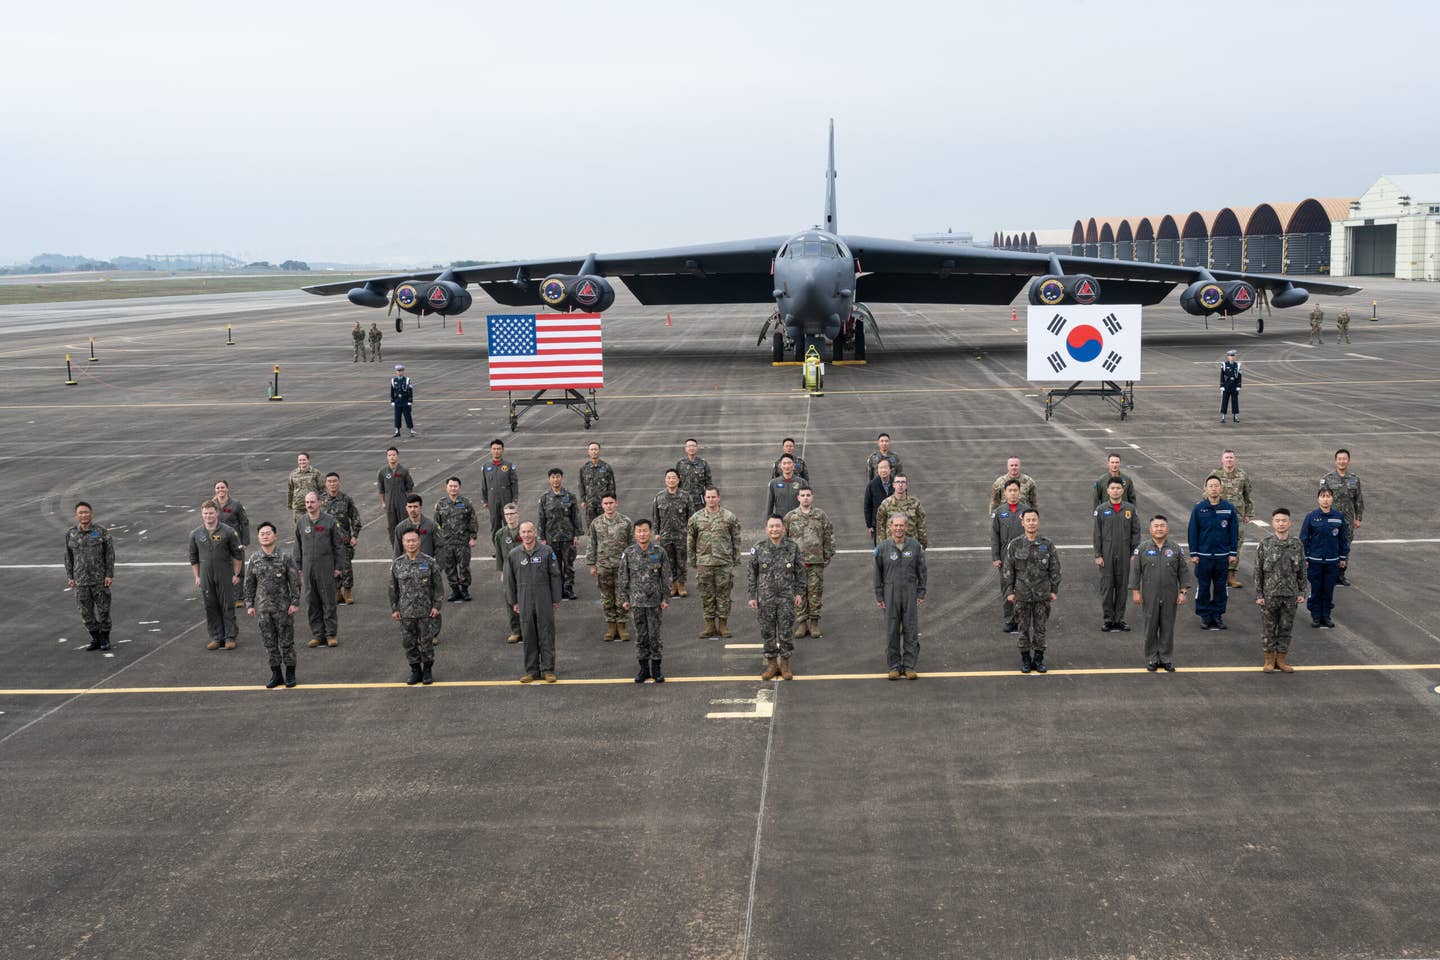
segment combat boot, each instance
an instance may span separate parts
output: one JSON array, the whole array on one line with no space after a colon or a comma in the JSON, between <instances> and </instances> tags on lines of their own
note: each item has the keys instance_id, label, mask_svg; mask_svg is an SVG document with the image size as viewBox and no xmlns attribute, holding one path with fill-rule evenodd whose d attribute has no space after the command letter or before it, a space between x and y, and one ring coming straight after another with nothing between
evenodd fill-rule
<instances>
[{"instance_id":1,"label":"combat boot","mask_svg":"<svg viewBox=\"0 0 1440 960\"><path fill-rule=\"evenodd\" d=\"M766 661L767 666L761 677L761 681L770 681L780 676L780 670L776 658L767 656Z\"/></svg>"},{"instance_id":2,"label":"combat boot","mask_svg":"<svg viewBox=\"0 0 1440 960\"><path fill-rule=\"evenodd\" d=\"M670 584L670 596L675 597L679 595L678 581L672 580Z\"/></svg>"},{"instance_id":3,"label":"combat boot","mask_svg":"<svg viewBox=\"0 0 1440 960\"><path fill-rule=\"evenodd\" d=\"M1234 570L1230 570L1227 575L1227 585L1231 588L1242 588L1243 586L1242 582L1238 580Z\"/></svg>"},{"instance_id":4,"label":"combat boot","mask_svg":"<svg viewBox=\"0 0 1440 960\"><path fill-rule=\"evenodd\" d=\"M678 596L683 598L688 596L686 589L686 582L682 580L677 581Z\"/></svg>"},{"instance_id":5,"label":"combat boot","mask_svg":"<svg viewBox=\"0 0 1440 960\"><path fill-rule=\"evenodd\" d=\"M223 646L223 650L232 650L236 648L237 644L236 640L230 639L232 640L226 640Z\"/></svg>"},{"instance_id":6,"label":"combat boot","mask_svg":"<svg viewBox=\"0 0 1440 960\"><path fill-rule=\"evenodd\" d=\"M292 688L296 686L296 669L295 665L289 665L285 667L284 676L284 686L287 688Z\"/></svg>"},{"instance_id":7,"label":"combat boot","mask_svg":"<svg viewBox=\"0 0 1440 960\"><path fill-rule=\"evenodd\" d=\"M793 637L797 638L806 637L808 630L808 621L804 619L798 619L793 630Z\"/></svg>"},{"instance_id":8,"label":"combat boot","mask_svg":"<svg viewBox=\"0 0 1440 960\"><path fill-rule=\"evenodd\" d=\"M1035 672L1043 674L1047 672L1047 668L1044 663L1044 650L1036 650L1033 655L1032 661Z\"/></svg>"},{"instance_id":9,"label":"combat boot","mask_svg":"<svg viewBox=\"0 0 1440 960\"><path fill-rule=\"evenodd\" d=\"M640 684L646 680L651 678L651 668L649 660L643 659L639 661L639 668L634 680L635 683Z\"/></svg>"},{"instance_id":10,"label":"combat boot","mask_svg":"<svg viewBox=\"0 0 1440 960\"><path fill-rule=\"evenodd\" d=\"M338 605L346 605L343 588L336 586L336 601Z\"/></svg>"},{"instance_id":11,"label":"combat boot","mask_svg":"<svg viewBox=\"0 0 1440 960\"><path fill-rule=\"evenodd\" d=\"M811 638L819 639L823 637L819 627L819 617L808 620L808 633Z\"/></svg>"},{"instance_id":12,"label":"combat boot","mask_svg":"<svg viewBox=\"0 0 1440 960\"><path fill-rule=\"evenodd\" d=\"M793 680L794 676L790 666L790 657L782 657L779 661L779 667L780 675L783 680Z\"/></svg>"},{"instance_id":13,"label":"combat boot","mask_svg":"<svg viewBox=\"0 0 1440 960\"><path fill-rule=\"evenodd\" d=\"M107 631L101 633L99 639L99 651L109 651L112 649L109 632Z\"/></svg>"},{"instance_id":14,"label":"combat boot","mask_svg":"<svg viewBox=\"0 0 1440 960\"><path fill-rule=\"evenodd\" d=\"M618 637L617 625L612 622L607 622L607 627L606 632L602 640L605 642L610 642L616 640Z\"/></svg>"},{"instance_id":15,"label":"combat boot","mask_svg":"<svg viewBox=\"0 0 1440 960\"><path fill-rule=\"evenodd\" d=\"M1262 672L1267 673L1273 673L1276 669L1277 653L1273 651L1265 651L1265 657L1264 664L1262 668Z\"/></svg>"},{"instance_id":16,"label":"combat boot","mask_svg":"<svg viewBox=\"0 0 1440 960\"><path fill-rule=\"evenodd\" d=\"M273 689L280 686L284 682L281 668L277 666L271 666L272 674L270 680L264 685L268 689Z\"/></svg>"},{"instance_id":17,"label":"combat boot","mask_svg":"<svg viewBox=\"0 0 1440 960\"><path fill-rule=\"evenodd\" d=\"M627 642L631 639L625 622L621 622L616 625L618 633L618 640L622 642Z\"/></svg>"},{"instance_id":18,"label":"combat boot","mask_svg":"<svg viewBox=\"0 0 1440 960\"><path fill-rule=\"evenodd\" d=\"M421 682L422 674L422 666L418 663L414 663L410 665L411 672L409 678L405 681L407 685L415 685Z\"/></svg>"},{"instance_id":19,"label":"combat boot","mask_svg":"<svg viewBox=\"0 0 1440 960\"><path fill-rule=\"evenodd\" d=\"M352 606L355 602L353 598L353 592L352 588L347 587L343 589L345 603Z\"/></svg>"},{"instance_id":20,"label":"combat boot","mask_svg":"<svg viewBox=\"0 0 1440 960\"><path fill-rule=\"evenodd\" d=\"M338 646L338 636L331 636L326 639L325 642L328 647L334 647Z\"/></svg>"},{"instance_id":21,"label":"combat boot","mask_svg":"<svg viewBox=\"0 0 1440 960\"><path fill-rule=\"evenodd\" d=\"M711 617L706 617L704 626L698 635L698 638L703 639L717 635L716 628L715 618Z\"/></svg>"},{"instance_id":22,"label":"combat boot","mask_svg":"<svg viewBox=\"0 0 1440 960\"><path fill-rule=\"evenodd\" d=\"M421 683L424 685L431 685L433 682L433 661L426 661L422 663L421 672Z\"/></svg>"},{"instance_id":23,"label":"combat boot","mask_svg":"<svg viewBox=\"0 0 1440 960\"><path fill-rule=\"evenodd\" d=\"M222 642L213 640L206 644L205 650L212 651L219 650L222 646ZM97 648L98 650L98 643Z\"/></svg>"},{"instance_id":24,"label":"combat boot","mask_svg":"<svg viewBox=\"0 0 1440 960\"><path fill-rule=\"evenodd\" d=\"M509 643L517 643L522 639L520 634L516 633L511 633L507 635L506 642Z\"/></svg>"},{"instance_id":25,"label":"combat boot","mask_svg":"<svg viewBox=\"0 0 1440 960\"><path fill-rule=\"evenodd\" d=\"M655 683L662 683L666 681L662 671L660 658L653 658L650 662L650 669L651 675Z\"/></svg>"},{"instance_id":26,"label":"combat boot","mask_svg":"<svg viewBox=\"0 0 1440 960\"><path fill-rule=\"evenodd\" d=\"M306 643L309 648L318 648L324 641L318 638L313 638ZM207 647L207 649L215 649L212 647Z\"/></svg>"},{"instance_id":27,"label":"combat boot","mask_svg":"<svg viewBox=\"0 0 1440 960\"><path fill-rule=\"evenodd\" d=\"M463 601L458 588L452 587L446 602L454 603Z\"/></svg>"},{"instance_id":28,"label":"combat boot","mask_svg":"<svg viewBox=\"0 0 1440 960\"><path fill-rule=\"evenodd\" d=\"M1294 672L1294 667L1287 662L1287 658L1288 654L1284 652L1276 652L1274 668L1286 674Z\"/></svg>"},{"instance_id":29,"label":"combat boot","mask_svg":"<svg viewBox=\"0 0 1440 960\"><path fill-rule=\"evenodd\" d=\"M732 637L732 633L728 630L727 623L727 618L719 617L716 621L716 630L719 636L727 639Z\"/></svg>"},{"instance_id":30,"label":"combat boot","mask_svg":"<svg viewBox=\"0 0 1440 960\"><path fill-rule=\"evenodd\" d=\"M1031 655L1028 651L1021 651L1021 672L1025 674L1031 673L1033 666L1033 661Z\"/></svg>"},{"instance_id":31,"label":"combat boot","mask_svg":"<svg viewBox=\"0 0 1440 960\"><path fill-rule=\"evenodd\" d=\"M99 650L101 646L100 636L98 632L92 631L90 633L91 640L83 649L87 651L92 651Z\"/></svg>"}]
</instances>

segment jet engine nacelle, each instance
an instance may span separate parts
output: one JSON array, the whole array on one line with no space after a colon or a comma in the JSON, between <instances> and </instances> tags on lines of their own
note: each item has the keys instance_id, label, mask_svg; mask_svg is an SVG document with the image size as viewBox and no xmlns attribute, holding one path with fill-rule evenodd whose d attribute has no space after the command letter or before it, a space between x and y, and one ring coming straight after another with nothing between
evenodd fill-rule
<instances>
[{"instance_id":1,"label":"jet engine nacelle","mask_svg":"<svg viewBox=\"0 0 1440 960\"><path fill-rule=\"evenodd\" d=\"M347 298L353 305L375 308L382 308L387 306L389 302L388 291L374 289L368 283L366 286L353 288L347 292Z\"/></svg>"},{"instance_id":2,"label":"jet engine nacelle","mask_svg":"<svg viewBox=\"0 0 1440 960\"><path fill-rule=\"evenodd\" d=\"M1180 298L1180 304L1187 313L1197 316L1205 316L1216 312L1225 305L1226 296L1224 287L1218 281L1202 280L1193 283L1185 289Z\"/></svg>"},{"instance_id":3,"label":"jet engine nacelle","mask_svg":"<svg viewBox=\"0 0 1440 960\"><path fill-rule=\"evenodd\" d=\"M539 294L546 306L558 310L576 309L588 312L602 312L614 303L615 290L606 278L592 275L574 276L576 275L549 275L540 283Z\"/></svg>"},{"instance_id":4,"label":"jet engine nacelle","mask_svg":"<svg viewBox=\"0 0 1440 960\"><path fill-rule=\"evenodd\" d=\"M1062 276L1048 275L1039 277L1030 284L1028 296L1029 304L1036 305L1054 306L1062 304L1077 304L1086 305L1100 302L1101 290L1099 282L1093 277L1086 275L1073 275Z\"/></svg>"},{"instance_id":5,"label":"jet engine nacelle","mask_svg":"<svg viewBox=\"0 0 1440 960\"><path fill-rule=\"evenodd\" d=\"M1309 294L1307 289L1287 285L1285 289L1272 295L1270 299L1271 305L1277 308L1287 308L1301 305L1309 299Z\"/></svg>"},{"instance_id":6,"label":"jet engine nacelle","mask_svg":"<svg viewBox=\"0 0 1440 960\"><path fill-rule=\"evenodd\" d=\"M395 290L394 302L401 310L416 315L436 314L448 316L462 313L469 309L473 302L471 294L459 283L448 280L429 281L408 281L399 285Z\"/></svg>"},{"instance_id":7,"label":"jet engine nacelle","mask_svg":"<svg viewBox=\"0 0 1440 960\"><path fill-rule=\"evenodd\" d=\"M1220 284L1224 294L1225 312L1232 315L1243 312L1251 308L1256 303L1256 291L1253 285L1245 281L1227 281Z\"/></svg>"}]
</instances>

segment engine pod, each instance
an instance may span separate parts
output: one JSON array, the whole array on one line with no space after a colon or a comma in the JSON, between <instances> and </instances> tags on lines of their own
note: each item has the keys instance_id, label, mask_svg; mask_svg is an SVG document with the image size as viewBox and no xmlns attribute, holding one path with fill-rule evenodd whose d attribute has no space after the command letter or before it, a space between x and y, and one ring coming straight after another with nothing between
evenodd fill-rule
<instances>
[{"instance_id":1,"label":"engine pod","mask_svg":"<svg viewBox=\"0 0 1440 960\"><path fill-rule=\"evenodd\" d=\"M1099 282L1093 277L1086 275L1064 276L1063 283L1067 300L1076 304L1087 305L1099 302L1101 293Z\"/></svg>"},{"instance_id":2,"label":"engine pod","mask_svg":"<svg viewBox=\"0 0 1440 960\"><path fill-rule=\"evenodd\" d=\"M1065 300L1066 292L1063 278L1051 275L1039 277L1030 284L1028 299L1031 305L1038 305L1053 306L1058 305Z\"/></svg>"},{"instance_id":3,"label":"engine pod","mask_svg":"<svg viewBox=\"0 0 1440 960\"><path fill-rule=\"evenodd\" d=\"M1207 279L1190 284L1181 295L1180 302L1183 309L1191 315L1203 316L1216 312L1225 303L1225 291L1219 283Z\"/></svg>"},{"instance_id":4,"label":"engine pod","mask_svg":"<svg viewBox=\"0 0 1440 960\"><path fill-rule=\"evenodd\" d=\"M1251 308L1256 303L1256 292L1254 286L1245 281L1229 281L1221 284L1224 295L1224 306L1227 313L1234 314L1243 312Z\"/></svg>"},{"instance_id":5,"label":"engine pod","mask_svg":"<svg viewBox=\"0 0 1440 960\"><path fill-rule=\"evenodd\" d=\"M614 288L602 277L591 275L577 277L569 287L568 297L578 308L591 312L602 312L613 304L615 296Z\"/></svg>"}]
</instances>

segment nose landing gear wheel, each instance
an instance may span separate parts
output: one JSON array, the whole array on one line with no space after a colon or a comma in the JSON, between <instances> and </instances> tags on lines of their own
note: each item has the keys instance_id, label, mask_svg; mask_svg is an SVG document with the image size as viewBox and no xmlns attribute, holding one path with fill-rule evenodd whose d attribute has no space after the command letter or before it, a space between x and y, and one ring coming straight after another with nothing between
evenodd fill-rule
<instances>
[{"instance_id":1,"label":"nose landing gear wheel","mask_svg":"<svg viewBox=\"0 0 1440 960\"><path fill-rule=\"evenodd\" d=\"M772 361L778 363L783 362L785 358L785 339L782 332L777 332L772 335Z\"/></svg>"},{"instance_id":2,"label":"nose landing gear wheel","mask_svg":"<svg viewBox=\"0 0 1440 960\"><path fill-rule=\"evenodd\" d=\"M853 360L862 361L866 359L866 344L864 327L862 323L857 322L854 329L852 350Z\"/></svg>"}]
</instances>

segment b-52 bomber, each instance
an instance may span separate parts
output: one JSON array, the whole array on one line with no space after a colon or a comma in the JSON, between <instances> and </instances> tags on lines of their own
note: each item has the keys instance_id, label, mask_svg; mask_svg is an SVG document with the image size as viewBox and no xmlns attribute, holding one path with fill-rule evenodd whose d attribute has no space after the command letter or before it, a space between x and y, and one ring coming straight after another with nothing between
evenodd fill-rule
<instances>
[{"instance_id":1,"label":"b-52 bomber","mask_svg":"<svg viewBox=\"0 0 1440 960\"><path fill-rule=\"evenodd\" d=\"M636 252L498 263L315 285L303 289L319 296L346 293L351 302L365 307L397 309L417 316L461 314L472 306L472 282L501 306L601 312L613 305L617 279L644 305L767 304L774 306L760 333L760 343L770 334L773 360L801 359L808 347L831 344L831 359L865 359L867 330L878 337L877 321L867 305L879 303L1010 304L1028 282L1028 302L1037 305L1112 303L1154 305L1184 283L1180 306L1193 316L1236 315L1253 307L1261 290L1274 308L1304 304L1310 293L1353 295L1359 287L1280 276L1207 269L1203 267L966 247L839 234L836 216L834 125L831 120L824 222L792 235Z\"/></svg>"}]
</instances>

